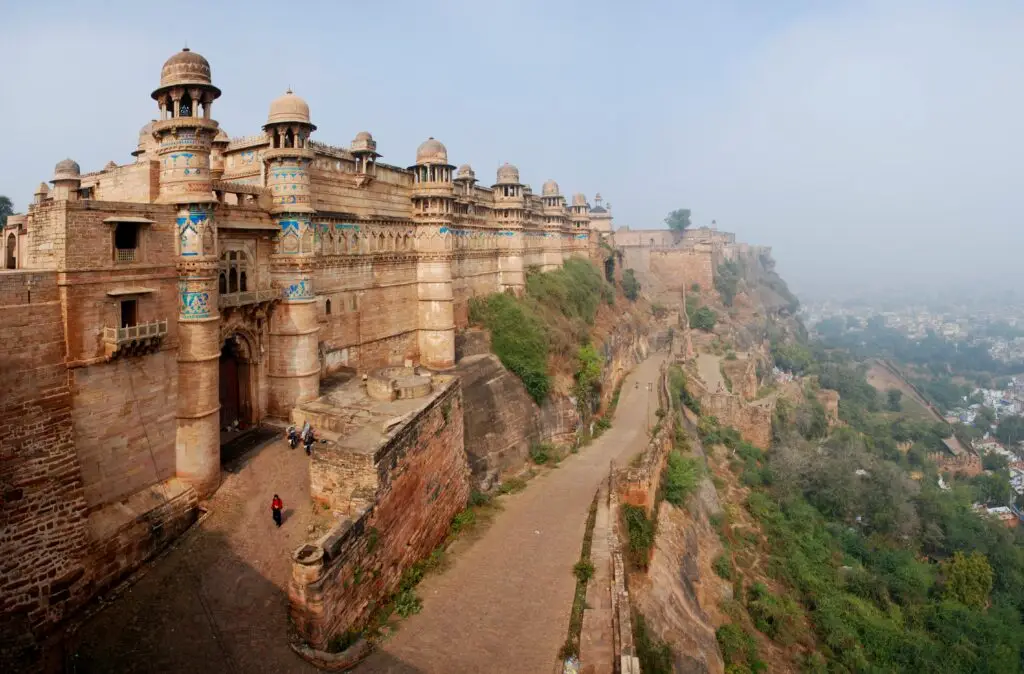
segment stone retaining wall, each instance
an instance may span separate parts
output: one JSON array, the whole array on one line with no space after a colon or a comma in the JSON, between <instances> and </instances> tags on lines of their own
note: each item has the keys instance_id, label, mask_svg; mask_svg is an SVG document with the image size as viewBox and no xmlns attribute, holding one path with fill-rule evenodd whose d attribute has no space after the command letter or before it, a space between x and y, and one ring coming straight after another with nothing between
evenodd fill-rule
<instances>
[{"instance_id":1,"label":"stone retaining wall","mask_svg":"<svg viewBox=\"0 0 1024 674\"><path fill-rule=\"evenodd\" d=\"M447 537L453 517L466 506L470 490L470 475L463 444L463 404L459 379L453 378L438 387L438 395L413 418L392 433L391 439L372 455L379 483L373 501L362 513L336 527L320 540L300 547L293 556L293 575L289 590L291 616L300 639L317 651L327 651L332 638L363 627L372 614L396 589L405 570L428 555Z\"/></svg>"}]
</instances>

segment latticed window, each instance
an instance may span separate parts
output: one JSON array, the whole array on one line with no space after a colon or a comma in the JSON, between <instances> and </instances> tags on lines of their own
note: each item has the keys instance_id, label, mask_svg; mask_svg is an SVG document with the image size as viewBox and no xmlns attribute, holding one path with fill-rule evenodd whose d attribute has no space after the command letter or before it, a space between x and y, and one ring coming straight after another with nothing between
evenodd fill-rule
<instances>
[{"instance_id":1,"label":"latticed window","mask_svg":"<svg viewBox=\"0 0 1024 674\"><path fill-rule=\"evenodd\" d=\"M221 294L227 294L248 291L248 277L251 272L248 257L244 251L227 251L222 254L220 262L219 281L219 290Z\"/></svg>"}]
</instances>

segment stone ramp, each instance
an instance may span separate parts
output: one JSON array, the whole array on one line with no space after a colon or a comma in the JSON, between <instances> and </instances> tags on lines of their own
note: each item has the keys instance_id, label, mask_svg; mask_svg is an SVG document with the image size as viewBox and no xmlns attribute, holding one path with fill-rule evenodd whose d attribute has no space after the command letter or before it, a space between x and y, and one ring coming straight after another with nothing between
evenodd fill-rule
<instances>
[{"instance_id":1,"label":"stone ramp","mask_svg":"<svg viewBox=\"0 0 1024 674\"><path fill-rule=\"evenodd\" d=\"M534 674L554 671L558 651L566 637L575 588L573 565L578 561L589 508L601 481L606 478L610 460L622 465L648 444L644 421L654 424L657 405L651 405L648 420L646 382L656 382L663 355L659 354L639 365L625 380L613 427L577 455L570 455L558 468L533 480L524 492L503 498L504 509L477 541L457 556L448 572L426 578L417 589L423 600L423 611L403 622L397 632L355 671L363 674L419 671L424 673L487 672Z\"/></svg>"}]
</instances>

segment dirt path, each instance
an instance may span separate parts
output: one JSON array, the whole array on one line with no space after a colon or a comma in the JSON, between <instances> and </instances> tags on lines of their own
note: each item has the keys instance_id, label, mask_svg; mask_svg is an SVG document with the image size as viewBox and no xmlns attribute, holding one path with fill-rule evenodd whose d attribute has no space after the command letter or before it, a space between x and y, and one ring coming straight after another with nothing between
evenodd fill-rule
<instances>
[{"instance_id":1,"label":"dirt path","mask_svg":"<svg viewBox=\"0 0 1024 674\"><path fill-rule=\"evenodd\" d=\"M709 392L714 393L720 390L726 390L724 378L722 376L720 363L721 357L713 354L703 353L698 353L697 360L698 374L703 381Z\"/></svg>"},{"instance_id":2,"label":"dirt path","mask_svg":"<svg viewBox=\"0 0 1024 674\"><path fill-rule=\"evenodd\" d=\"M300 448L291 451L283 441L275 441L240 459L236 474L226 473L222 486L208 504L211 515L124 594L82 626L68 645L75 673L188 672L317 672L291 651L287 642L287 584L291 572L289 552L307 538L307 529L314 516L309 501L307 458ZM285 521L280 530L274 527L269 508L270 499L276 491L285 503Z\"/></svg>"},{"instance_id":3,"label":"dirt path","mask_svg":"<svg viewBox=\"0 0 1024 674\"><path fill-rule=\"evenodd\" d=\"M507 498L503 510L479 540L455 558L452 567L444 573L426 578L417 591L423 599L423 612L405 621L391 638L356 671L362 674L386 674L478 672L541 674L552 671L558 651L566 637L575 584L572 568L579 556L588 509L600 480L607 475L610 459L622 464L646 445L645 414L649 406L652 423L657 406L656 389L648 405L646 382L657 382L658 368L664 357L660 353L641 364L626 379L612 428L578 455L570 456L556 469L533 480L525 491Z\"/></svg>"}]
</instances>

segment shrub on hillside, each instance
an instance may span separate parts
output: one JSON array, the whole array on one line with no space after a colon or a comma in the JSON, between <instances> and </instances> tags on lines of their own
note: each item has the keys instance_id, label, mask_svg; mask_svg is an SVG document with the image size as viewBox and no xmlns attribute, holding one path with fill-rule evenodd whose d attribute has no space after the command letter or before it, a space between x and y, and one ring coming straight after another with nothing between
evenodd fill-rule
<instances>
[{"instance_id":1,"label":"shrub on hillside","mask_svg":"<svg viewBox=\"0 0 1024 674\"><path fill-rule=\"evenodd\" d=\"M677 451L673 450L668 455L662 479L662 487L664 499L676 507L682 507L688 495L693 492L697 485L699 478L699 472L698 465L695 459L684 457Z\"/></svg>"},{"instance_id":2,"label":"shrub on hillside","mask_svg":"<svg viewBox=\"0 0 1024 674\"><path fill-rule=\"evenodd\" d=\"M717 321L717 315L713 310L706 306L702 306L694 312L690 319L690 323L691 327L708 332L713 330Z\"/></svg>"},{"instance_id":3,"label":"shrub on hillside","mask_svg":"<svg viewBox=\"0 0 1024 674\"><path fill-rule=\"evenodd\" d=\"M637 280L633 269L626 269L623 273L622 285L623 291L627 299L631 301L636 301L639 297L641 286L638 280Z\"/></svg>"},{"instance_id":4,"label":"shrub on hillside","mask_svg":"<svg viewBox=\"0 0 1024 674\"><path fill-rule=\"evenodd\" d=\"M481 298L474 298L470 304L470 316L473 321L485 325L491 332L492 348L503 364L521 379L531 397L540 405L549 393L550 383L547 368L548 340L543 322L523 301L509 294L500 293Z\"/></svg>"}]
</instances>

